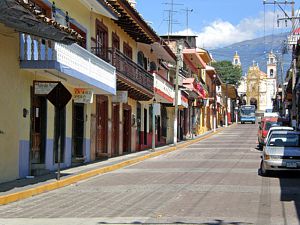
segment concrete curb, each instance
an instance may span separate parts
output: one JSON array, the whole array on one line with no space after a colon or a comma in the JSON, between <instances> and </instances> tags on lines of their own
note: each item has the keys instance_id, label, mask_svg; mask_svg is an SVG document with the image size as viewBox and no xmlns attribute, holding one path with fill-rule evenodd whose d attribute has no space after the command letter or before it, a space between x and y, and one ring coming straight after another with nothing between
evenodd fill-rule
<instances>
[{"instance_id":1,"label":"concrete curb","mask_svg":"<svg viewBox=\"0 0 300 225\"><path fill-rule=\"evenodd\" d=\"M160 150L152 152L148 154L131 159L112 165L89 171L79 174L68 177L64 179L39 186L22 191L11 194L0 196L0 205L4 205L7 204L24 199L40 194L53 190L67 186L75 183L98 175L107 173L127 166L132 165L145 160L151 158L165 154L185 147L197 142L208 138L216 134L225 129L226 128L219 128L216 132L212 132L205 135L192 140L189 140L176 146L171 146L165 149Z\"/></svg>"}]
</instances>

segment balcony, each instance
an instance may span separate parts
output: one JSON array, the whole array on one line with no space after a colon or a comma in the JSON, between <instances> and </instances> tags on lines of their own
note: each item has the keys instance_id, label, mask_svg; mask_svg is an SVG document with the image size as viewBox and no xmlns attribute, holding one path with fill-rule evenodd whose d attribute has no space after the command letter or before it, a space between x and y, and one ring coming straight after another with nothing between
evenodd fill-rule
<instances>
[{"instance_id":1,"label":"balcony","mask_svg":"<svg viewBox=\"0 0 300 225\"><path fill-rule=\"evenodd\" d=\"M128 91L128 95L132 98L136 100L143 101L147 101L154 97L154 88L153 90L154 83L154 76L150 73L145 70L136 63L122 53L118 50L114 48L105 49L100 47L92 42L92 46L91 50L95 55L104 60L111 63L116 69L117 75L117 89L120 90Z\"/></svg>"},{"instance_id":2,"label":"balcony","mask_svg":"<svg viewBox=\"0 0 300 225\"><path fill-rule=\"evenodd\" d=\"M76 87L85 87L92 88L95 94L116 94L116 70L113 66L76 44L66 45L25 34L21 34L20 39L20 58L21 60L20 65L21 69L25 69L34 72L38 72L38 74L54 80L63 80Z\"/></svg>"}]
</instances>

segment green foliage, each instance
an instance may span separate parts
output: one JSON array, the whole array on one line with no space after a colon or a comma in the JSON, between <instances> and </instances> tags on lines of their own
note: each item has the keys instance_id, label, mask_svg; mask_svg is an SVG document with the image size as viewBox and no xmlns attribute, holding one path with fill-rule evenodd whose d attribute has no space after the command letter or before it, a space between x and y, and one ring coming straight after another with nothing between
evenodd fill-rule
<instances>
[{"instance_id":1,"label":"green foliage","mask_svg":"<svg viewBox=\"0 0 300 225\"><path fill-rule=\"evenodd\" d=\"M240 80L242 76L242 71L241 67L235 66L229 61L221 61L217 62L213 62L212 65L215 68L217 73L220 77L224 83L233 84L235 85L240 83Z\"/></svg>"}]
</instances>

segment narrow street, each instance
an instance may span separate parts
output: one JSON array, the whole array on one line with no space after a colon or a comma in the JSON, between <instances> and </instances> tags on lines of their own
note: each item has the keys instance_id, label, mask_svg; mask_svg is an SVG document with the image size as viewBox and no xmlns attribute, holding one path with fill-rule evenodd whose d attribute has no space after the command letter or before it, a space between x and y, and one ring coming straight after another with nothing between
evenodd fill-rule
<instances>
[{"instance_id":1,"label":"narrow street","mask_svg":"<svg viewBox=\"0 0 300 225\"><path fill-rule=\"evenodd\" d=\"M257 174L260 162L260 151L256 150L257 132L257 125L247 124L238 124L230 127L207 139L176 151L109 173L92 178L70 186L7 205L0 206L0 225L15 224L82 224L121 223L193 223L216 224L259 224L264 225L273 224L299 224L300 212L300 182L299 175L288 176L283 174L265 179Z\"/></svg>"}]
</instances>

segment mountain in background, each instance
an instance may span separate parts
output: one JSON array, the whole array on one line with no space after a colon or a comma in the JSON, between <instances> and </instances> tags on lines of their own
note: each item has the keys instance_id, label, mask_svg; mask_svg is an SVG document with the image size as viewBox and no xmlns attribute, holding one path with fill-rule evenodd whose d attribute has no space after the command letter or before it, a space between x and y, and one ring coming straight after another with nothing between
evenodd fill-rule
<instances>
[{"instance_id":1,"label":"mountain in background","mask_svg":"<svg viewBox=\"0 0 300 225\"><path fill-rule=\"evenodd\" d=\"M231 62L236 51L237 51L241 61L242 65L243 74L247 73L249 66L253 65L254 60L256 65L257 62L262 71L266 72L267 65L267 61L268 53L272 50L277 56L277 60L281 62L283 47L284 49L284 44L288 34L284 33L282 34L272 35L245 41L233 44L229 46L212 50L210 50L214 59L217 61L227 60ZM289 68L291 63L291 51L289 51L283 55L283 59L284 77L285 77L286 72ZM278 63L278 78L281 74L280 63Z\"/></svg>"}]
</instances>

